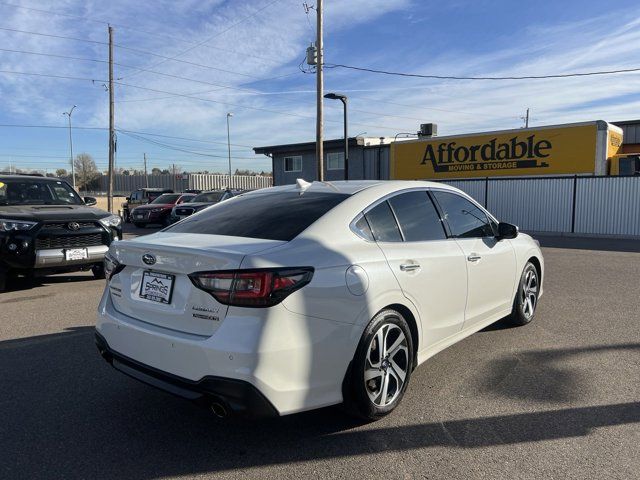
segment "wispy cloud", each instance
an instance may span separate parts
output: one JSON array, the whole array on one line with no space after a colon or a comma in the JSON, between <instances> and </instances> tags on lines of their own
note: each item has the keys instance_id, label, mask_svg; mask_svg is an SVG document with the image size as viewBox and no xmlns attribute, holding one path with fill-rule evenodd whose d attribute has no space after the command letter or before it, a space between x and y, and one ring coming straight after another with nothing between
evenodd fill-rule
<instances>
[{"instance_id":1,"label":"wispy cloud","mask_svg":"<svg viewBox=\"0 0 640 480\"><path fill-rule=\"evenodd\" d=\"M116 76L123 85L116 85L116 124L122 128L224 142L226 138L226 112L233 111L232 142L241 145L259 145L313 140L315 127L315 78L298 71L306 47L313 38L315 13L308 22L299 0L241 2L220 0L136 2L66 0L48 3L46 7L24 1L20 5L87 17L90 21L0 5L0 27L107 42L106 26L98 21L112 22L115 29ZM414 47L421 39L405 37L406 49L368 48L369 35L380 35L379 25L417 22L427 30L438 20L418 2L406 0L326 1L327 61L418 73L492 75L549 74L640 66L640 11L627 10L624 24L616 12L592 18L544 25L529 23L514 37L499 36L485 52L458 40L436 53L424 54ZM439 122L441 134L520 126L525 108L531 107L535 125L601 118L611 120L636 116L640 102L637 74L551 80L490 82L420 80L327 69L326 88L349 92L352 131L377 136L417 130L420 120ZM95 83L0 73L0 94L4 100L0 119L5 123L61 124L61 112L78 103L74 118L78 125L106 127L108 123L108 95L101 83L107 78L107 64L0 51L0 69L96 79ZM106 60L107 45L0 31L0 48ZM124 158L155 148L158 158L170 158L172 152L121 137L118 154ZM326 102L326 137L341 136L341 109L338 102ZM215 154L224 152L224 145L201 145L184 141L181 145ZM213 170L224 160L188 157L193 166L207 161ZM239 164L267 168L269 161L238 159ZM234 157L252 157L250 148L235 146ZM448 7L457 16L464 15L464 1ZM172 77L124 68L122 64L161 72ZM192 64L168 60L131 49L177 58ZM94 143L95 155L104 156L107 145ZM384 35L404 35L401 28L383 31ZM185 94L199 98L174 97L171 93ZM208 65L216 69L201 68L193 64ZM200 82L179 79L174 77L192 78ZM261 80L291 74L279 79Z\"/></svg>"}]
</instances>

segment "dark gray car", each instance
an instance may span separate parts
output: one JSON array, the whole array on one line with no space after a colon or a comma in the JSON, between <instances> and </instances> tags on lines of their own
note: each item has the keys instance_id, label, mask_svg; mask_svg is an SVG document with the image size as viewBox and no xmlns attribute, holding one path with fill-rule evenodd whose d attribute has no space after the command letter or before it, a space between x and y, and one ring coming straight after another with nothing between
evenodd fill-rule
<instances>
[{"instance_id":1,"label":"dark gray car","mask_svg":"<svg viewBox=\"0 0 640 480\"><path fill-rule=\"evenodd\" d=\"M228 189L224 190L214 190L201 193L188 203L175 206L171 213L171 223L174 223L210 206L238 195L247 191L247 190Z\"/></svg>"}]
</instances>

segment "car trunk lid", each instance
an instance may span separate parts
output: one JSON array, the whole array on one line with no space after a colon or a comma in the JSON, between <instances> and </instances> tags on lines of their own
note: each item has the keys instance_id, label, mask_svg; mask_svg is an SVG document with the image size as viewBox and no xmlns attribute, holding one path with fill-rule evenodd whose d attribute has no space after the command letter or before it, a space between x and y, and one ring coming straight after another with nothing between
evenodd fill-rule
<instances>
[{"instance_id":1,"label":"car trunk lid","mask_svg":"<svg viewBox=\"0 0 640 480\"><path fill-rule=\"evenodd\" d=\"M195 287L189 278L189 274L203 271L232 270L238 268L246 255L266 250L285 243L281 241L213 235L162 232L129 241L117 242L112 248L118 261L126 267L111 279L109 286L114 307L120 312L135 319L154 325L181 332L204 336L212 335L226 316L228 307L220 303L208 293Z\"/></svg>"}]
</instances>

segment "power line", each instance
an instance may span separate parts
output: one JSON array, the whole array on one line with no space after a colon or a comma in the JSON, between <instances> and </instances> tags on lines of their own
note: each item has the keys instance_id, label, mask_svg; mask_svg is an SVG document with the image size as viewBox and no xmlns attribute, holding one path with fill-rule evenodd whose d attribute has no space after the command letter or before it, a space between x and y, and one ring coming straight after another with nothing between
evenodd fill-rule
<instances>
[{"instance_id":1,"label":"power line","mask_svg":"<svg viewBox=\"0 0 640 480\"><path fill-rule=\"evenodd\" d=\"M132 133L140 135L151 136L173 139L215 144L227 145L226 141L205 140L185 137L172 136L147 132L143 132L125 129L117 128L115 130L125 133ZM29 128L52 129L67 129L67 126L46 125L26 124L0 124L0 127L11 128ZM78 126L74 125L72 130L110 130L106 127L92 127ZM254 146L241 144L231 143L232 146L241 147L245 147L250 149Z\"/></svg>"},{"instance_id":2,"label":"power line","mask_svg":"<svg viewBox=\"0 0 640 480\"><path fill-rule=\"evenodd\" d=\"M172 92L115 81L115 85L123 86L163 94L213 103L233 107L282 115L306 119L316 119L313 116L258 107L247 106L240 104L236 104L218 100L210 99ZM23 72L4 70L0 70L0 73L33 76L61 79L80 81L105 82L105 80L101 80L83 77L77 77L29 72ZM400 128L386 126L374 125L357 122L351 122L352 124L370 128L398 131ZM342 123L342 121L336 120L326 119L327 122L336 123Z\"/></svg>"},{"instance_id":3,"label":"power line","mask_svg":"<svg viewBox=\"0 0 640 480\"><path fill-rule=\"evenodd\" d=\"M273 0L257 10L251 14L242 18L225 29L219 32L203 41L196 44L188 48L173 56L167 58L163 60L152 65L150 68L154 68L164 63L169 60L176 60L176 58L181 56L195 49L196 48L205 44L217 37L229 31L239 24L243 22L248 19L253 17L267 8L272 5L276 3L281 0ZM137 73L133 73L131 76L135 75Z\"/></svg>"},{"instance_id":4,"label":"power line","mask_svg":"<svg viewBox=\"0 0 640 480\"><path fill-rule=\"evenodd\" d=\"M137 98L121 100L116 100L116 103L125 103L149 101L163 100L176 97L172 95L168 95L168 96ZM258 82L275 80L299 74L297 72L291 73L274 77L264 78L260 80L254 80L244 83L239 84L241 85L247 85ZM215 89L210 89L202 91L188 93L188 95L197 95L218 92L226 89L224 88L217 88ZM289 92L269 92L253 91L257 95L268 95L282 93L291 93Z\"/></svg>"},{"instance_id":5,"label":"power line","mask_svg":"<svg viewBox=\"0 0 640 480\"><path fill-rule=\"evenodd\" d=\"M46 128L53 129L68 129L68 126L43 125L26 124L0 124L0 127L13 128L41 128L48 129ZM73 130L109 130L105 127L89 127L77 126L73 125Z\"/></svg>"},{"instance_id":6,"label":"power line","mask_svg":"<svg viewBox=\"0 0 640 480\"><path fill-rule=\"evenodd\" d=\"M195 155L202 156L217 158L227 158L226 156L211 154L204 153L185 149L175 146L150 139L135 134L127 133L121 130L118 130L123 134L132 138L159 146L165 148ZM238 157L236 158L249 159L255 159L255 157Z\"/></svg>"},{"instance_id":7,"label":"power line","mask_svg":"<svg viewBox=\"0 0 640 480\"><path fill-rule=\"evenodd\" d=\"M129 133L147 136L151 136L165 138L181 140L191 141L216 144L227 145L227 142L209 140L205 140L174 136L144 132L116 128L116 130L125 133ZM249 145L231 143L232 146L244 147L253 149L253 146Z\"/></svg>"},{"instance_id":8,"label":"power line","mask_svg":"<svg viewBox=\"0 0 640 480\"><path fill-rule=\"evenodd\" d=\"M42 33L9 28L4 27L0 27L0 30L18 33L34 35L67 40L76 41L94 44L104 45L108 45L108 42L97 41L93 40L79 38L59 35Z\"/></svg>"},{"instance_id":9,"label":"power line","mask_svg":"<svg viewBox=\"0 0 640 480\"><path fill-rule=\"evenodd\" d=\"M253 78L260 78L256 76L249 74L227 70L212 66L169 57L152 52L119 44L114 43L114 47L129 51L143 56L147 55L165 59L202 68ZM108 46L108 42L98 41L74 37L36 32L22 30L3 27L0 27L0 31L7 31L17 33L33 35L66 40L75 41Z\"/></svg>"},{"instance_id":10,"label":"power line","mask_svg":"<svg viewBox=\"0 0 640 480\"><path fill-rule=\"evenodd\" d=\"M307 119L316 119L313 116L275 110L265 108L248 106L244 105L231 103L217 100L198 97L146 87L116 81L112 83L117 85L149 91L179 97L192 99L240 108L295 117ZM16 74L21 75L32 75L36 76L63 79L98 82L102 82L104 80L57 75L28 72L18 72L14 71L0 70L0 73ZM396 128L376 125L372 125L355 122L351 124L361 126L391 130L399 130ZM341 121L327 119L326 121L334 123L341 123Z\"/></svg>"},{"instance_id":11,"label":"power line","mask_svg":"<svg viewBox=\"0 0 640 480\"><path fill-rule=\"evenodd\" d=\"M408 77L431 79L448 80L521 80L546 79L576 77L625 73L636 72L640 71L640 68L635 68L573 73L545 75L511 76L456 76L434 75L429 75L388 71L340 64L326 64L326 68L342 68L372 73L397 76Z\"/></svg>"},{"instance_id":12,"label":"power line","mask_svg":"<svg viewBox=\"0 0 640 480\"><path fill-rule=\"evenodd\" d=\"M222 88L212 91L217 91L227 89L251 92L252 93L262 93L252 89L239 87L217 83L209 82L192 78L155 71L116 62L113 64L125 68L137 70L171 78L194 82L214 86L220 87ZM76 57L72 56L49 53L0 48L0 51L23 54L49 57L91 62L108 64L108 60L95 59L83 57ZM287 74L286 76L297 74L299 72L294 72ZM247 83L255 83L259 80L255 80ZM262 79L258 81L270 80L268 79ZM282 78L284 75L274 78Z\"/></svg>"}]
</instances>

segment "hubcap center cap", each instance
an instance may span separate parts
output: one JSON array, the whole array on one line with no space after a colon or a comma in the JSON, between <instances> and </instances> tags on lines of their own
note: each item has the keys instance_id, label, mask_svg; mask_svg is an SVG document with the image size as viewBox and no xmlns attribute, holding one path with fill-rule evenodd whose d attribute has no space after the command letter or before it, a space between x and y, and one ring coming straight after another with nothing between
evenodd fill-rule
<instances>
[{"instance_id":1,"label":"hubcap center cap","mask_svg":"<svg viewBox=\"0 0 640 480\"><path fill-rule=\"evenodd\" d=\"M381 366L384 371L385 371L389 368L390 364L388 360L386 359L382 361Z\"/></svg>"}]
</instances>

